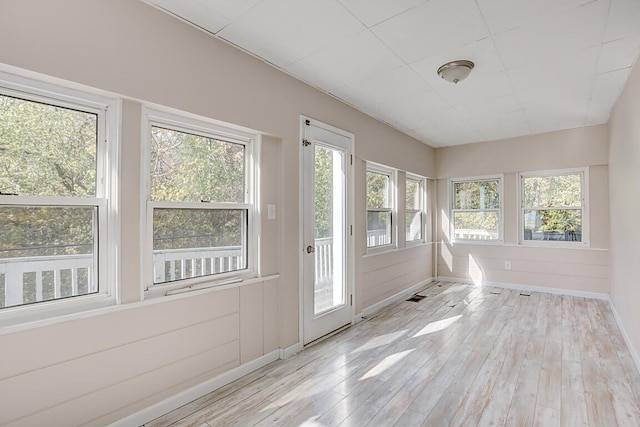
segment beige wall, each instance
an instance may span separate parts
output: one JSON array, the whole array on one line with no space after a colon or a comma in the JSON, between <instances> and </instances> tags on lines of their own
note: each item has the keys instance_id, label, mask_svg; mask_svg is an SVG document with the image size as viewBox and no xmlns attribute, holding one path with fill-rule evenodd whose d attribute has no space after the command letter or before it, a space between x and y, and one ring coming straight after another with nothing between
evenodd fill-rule
<instances>
[{"instance_id":1,"label":"beige wall","mask_svg":"<svg viewBox=\"0 0 640 427\"><path fill-rule=\"evenodd\" d=\"M504 140L442 148L436 149L436 159L438 182L438 215L437 230L439 243L438 276L451 277L484 282L494 282L513 285L555 288L573 291L609 293L608 255L609 237L608 200L608 145L607 126L590 127ZM518 225L517 182L518 172L562 169L587 167L589 171L590 248L535 247L518 244ZM451 243L449 217L449 178L503 174L504 242L500 244L483 244ZM511 261L512 270L505 270L505 261Z\"/></svg>"},{"instance_id":2,"label":"beige wall","mask_svg":"<svg viewBox=\"0 0 640 427\"><path fill-rule=\"evenodd\" d=\"M609 125L610 151L609 163L610 167L611 260L611 298L632 344L635 349L636 363L640 365L638 354L640 350L640 311L637 306L640 302L640 282L638 268L640 249L640 223L637 216L640 211L640 198L638 194L638 188L640 181L640 65L637 61L626 86L615 107Z\"/></svg>"},{"instance_id":3,"label":"beige wall","mask_svg":"<svg viewBox=\"0 0 640 427\"><path fill-rule=\"evenodd\" d=\"M429 247L407 249L411 263L397 252L376 255L376 262L362 257L365 251L365 216L362 203L364 169L357 167L365 159L426 176L435 176L434 150L307 86L224 43L141 2L132 0L1 0L0 9L0 63L24 69L109 92L126 99L122 109L121 266L120 293L124 304L38 327L0 330L3 363L0 371L0 424L13 422L17 425L100 425L114 421L258 356L299 343L299 118L302 114L355 133L357 206L354 228L356 234L355 291L357 312L431 276L430 265L419 262ZM262 273L279 275L279 279L233 288L142 301L139 185L141 107L144 102L151 102L252 129L263 134L261 209L272 203L277 205L278 220L262 220ZM368 282L380 265L384 265L386 277L394 278L389 284Z\"/></svg>"}]
</instances>

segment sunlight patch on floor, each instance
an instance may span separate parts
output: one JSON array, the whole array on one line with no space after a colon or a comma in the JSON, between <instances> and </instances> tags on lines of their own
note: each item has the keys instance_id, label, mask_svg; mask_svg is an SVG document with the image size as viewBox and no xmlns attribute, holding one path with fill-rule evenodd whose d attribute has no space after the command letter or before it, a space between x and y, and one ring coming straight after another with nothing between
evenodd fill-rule
<instances>
[{"instance_id":1,"label":"sunlight patch on floor","mask_svg":"<svg viewBox=\"0 0 640 427\"><path fill-rule=\"evenodd\" d=\"M374 377L381 374L399 362L416 349L411 349L402 352L391 355L386 357L379 363L359 379L359 381Z\"/></svg>"},{"instance_id":2,"label":"sunlight patch on floor","mask_svg":"<svg viewBox=\"0 0 640 427\"><path fill-rule=\"evenodd\" d=\"M365 344L358 348L353 351L354 353L369 350L378 347L387 345L393 342L402 336L405 335L408 330L404 329L399 331L375 337L366 342Z\"/></svg>"},{"instance_id":3,"label":"sunlight patch on floor","mask_svg":"<svg viewBox=\"0 0 640 427\"><path fill-rule=\"evenodd\" d=\"M413 336L413 338L419 337L425 335L444 330L453 324L460 319L463 315L459 315L433 322L426 325L426 326Z\"/></svg>"}]
</instances>

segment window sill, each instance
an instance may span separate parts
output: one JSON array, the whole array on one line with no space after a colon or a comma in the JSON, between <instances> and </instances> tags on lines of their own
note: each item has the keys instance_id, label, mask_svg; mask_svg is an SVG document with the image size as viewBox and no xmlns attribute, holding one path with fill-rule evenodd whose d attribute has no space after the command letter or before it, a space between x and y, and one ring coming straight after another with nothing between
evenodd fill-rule
<instances>
[{"instance_id":1,"label":"window sill","mask_svg":"<svg viewBox=\"0 0 640 427\"><path fill-rule=\"evenodd\" d=\"M503 240L492 240L470 239L459 239L457 240L452 240L451 243L453 245L461 244L466 245L504 245L504 244Z\"/></svg>"},{"instance_id":2,"label":"window sill","mask_svg":"<svg viewBox=\"0 0 640 427\"><path fill-rule=\"evenodd\" d=\"M213 278L209 276L183 280L177 282L155 285L145 290L144 300L155 299L161 297L168 297L200 291L207 291L228 289L261 282L278 278L279 274L261 277L251 272L245 272L245 274L227 275L223 277L218 276Z\"/></svg>"},{"instance_id":3,"label":"window sill","mask_svg":"<svg viewBox=\"0 0 640 427\"><path fill-rule=\"evenodd\" d=\"M98 311L116 306L116 299L112 296L101 294L79 296L61 300L56 300L26 305L5 308L0 311L0 335L15 332L26 329L45 326L56 323L73 319L86 317Z\"/></svg>"}]
</instances>

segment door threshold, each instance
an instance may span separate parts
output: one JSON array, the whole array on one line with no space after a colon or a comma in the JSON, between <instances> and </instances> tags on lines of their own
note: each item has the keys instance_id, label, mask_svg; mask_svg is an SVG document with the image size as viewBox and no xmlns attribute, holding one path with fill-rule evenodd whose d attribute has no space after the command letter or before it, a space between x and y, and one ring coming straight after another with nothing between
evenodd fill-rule
<instances>
[{"instance_id":1,"label":"door threshold","mask_svg":"<svg viewBox=\"0 0 640 427\"><path fill-rule=\"evenodd\" d=\"M303 350L310 347L336 335L345 330L351 327L353 325L350 323L347 324L339 328L308 343L303 346Z\"/></svg>"}]
</instances>

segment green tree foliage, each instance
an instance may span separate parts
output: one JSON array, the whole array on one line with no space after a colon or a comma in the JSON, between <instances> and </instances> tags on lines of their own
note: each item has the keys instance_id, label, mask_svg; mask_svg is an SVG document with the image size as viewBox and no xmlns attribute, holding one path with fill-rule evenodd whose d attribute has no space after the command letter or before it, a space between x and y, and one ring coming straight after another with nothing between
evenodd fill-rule
<instances>
[{"instance_id":1,"label":"green tree foliage","mask_svg":"<svg viewBox=\"0 0 640 427\"><path fill-rule=\"evenodd\" d=\"M245 203L245 149L244 145L153 126L152 131L151 164L151 200L199 202L203 201Z\"/></svg>"},{"instance_id":2,"label":"green tree foliage","mask_svg":"<svg viewBox=\"0 0 640 427\"><path fill-rule=\"evenodd\" d=\"M471 212L454 212L454 225L456 229L461 229L498 231L499 215L496 210L500 208L499 189L499 180L482 180L480 181L466 181L454 183L454 209L471 210Z\"/></svg>"},{"instance_id":3,"label":"green tree foliage","mask_svg":"<svg viewBox=\"0 0 640 427\"><path fill-rule=\"evenodd\" d=\"M389 194L389 185L390 179L388 175L371 171L367 171L367 208L389 208L390 201L388 196Z\"/></svg>"},{"instance_id":4,"label":"green tree foliage","mask_svg":"<svg viewBox=\"0 0 640 427\"><path fill-rule=\"evenodd\" d=\"M333 184L334 150L319 145L315 145L315 190L314 188L315 238L318 239L332 237L333 203Z\"/></svg>"},{"instance_id":5,"label":"green tree foliage","mask_svg":"<svg viewBox=\"0 0 640 427\"><path fill-rule=\"evenodd\" d=\"M159 127L152 127L152 133L150 166L151 174L151 198L156 201L230 203L245 203L245 145ZM242 244L247 219L244 210L172 209L154 209L154 250L196 248L237 245Z\"/></svg>"},{"instance_id":6,"label":"green tree foliage","mask_svg":"<svg viewBox=\"0 0 640 427\"><path fill-rule=\"evenodd\" d=\"M406 194L405 198L406 202L406 209L412 210L416 209L420 209L420 181L413 180L411 179L407 179L406 182L405 192Z\"/></svg>"},{"instance_id":7,"label":"green tree foliage","mask_svg":"<svg viewBox=\"0 0 640 427\"><path fill-rule=\"evenodd\" d=\"M0 95L0 191L22 195L49 196L95 197L97 122L97 115L21 99Z\"/></svg>"},{"instance_id":8,"label":"green tree foliage","mask_svg":"<svg viewBox=\"0 0 640 427\"><path fill-rule=\"evenodd\" d=\"M97 115L13 97L0 95L0 191L4 194L30 196L95 197L96 189L96 165ZM49 255L91 253L93 245L93 228L94 208L34 207L0 207L0 258Z\"/></svg>"},{"instance_id":9,"label":"green tree foliage","mask_svg":"<svg viewBox=\"0 0 640 427\"><path fill-rule=\"evenodd\" d=\"M536 208L525 211L525 228L530 230L537 231L561 233L572 232L582 232L582 217L581 213L582 197L582 174L577 173L565 175L530 177L523 177L524 208Z\"/></svg>"}]
</instances>

